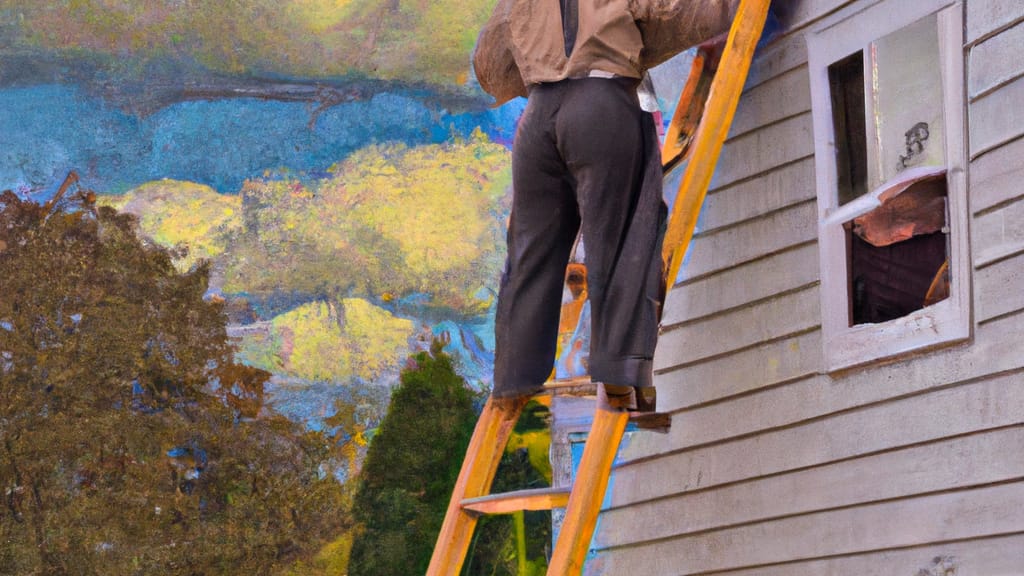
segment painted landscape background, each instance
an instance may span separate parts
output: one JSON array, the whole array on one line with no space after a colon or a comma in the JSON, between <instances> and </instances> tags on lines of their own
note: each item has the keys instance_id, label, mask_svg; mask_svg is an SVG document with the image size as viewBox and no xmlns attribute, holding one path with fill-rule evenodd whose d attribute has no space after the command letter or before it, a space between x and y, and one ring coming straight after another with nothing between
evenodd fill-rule
<instances>
[{"instance_id":1,"label":"painted landscape background","mask_svg":"<svg viewBox=\"0 0 1024 576\"><path fill-rule=\"evenodd\" d=\"M4 495L0 574L408 574L407 556L423 553L452 469L491 380L493 311L510 195L509 146L522 101L494 109L473 79L468 56L494 1L298 0L0 0L0 185L4 230L0 237L0 428L0 488ZM532 519L533 560L517 559L510 525L479 541L478 571L541 569L547 521ZM507 477L525 483L544 481L544 438L524 429L510 452ZM55 204L57 189L72 170L80 180ZM377 462L359 477L368 449ZM352 541L361 567L348 567Z\"/></svg>"},{"instance_id":2,"label":"painted landscape background","mask_svg":"<svg viewBox=\"0 0 1024 576\"><path fill-rule=\"evenodd\" d=\"M270 403L301 421L315 423L346 385L391 385L408 353L428 346L432 336L444 337L462 372L479 388L487 388L491 347L488 320L501 260L509 173L507 147L521 103L493 110L471 80L468 55L491 2L269 1L0 2L0 87L0 187L42 202L49 198L70 170L78 171L82 185L101 193L100 203L138 215L144 236L180 253L176 266L184 272L202 258L213 261L210 292L226 299L232 333L241 339L241 359L273 373Z\"/></svg>"}]
</instances>

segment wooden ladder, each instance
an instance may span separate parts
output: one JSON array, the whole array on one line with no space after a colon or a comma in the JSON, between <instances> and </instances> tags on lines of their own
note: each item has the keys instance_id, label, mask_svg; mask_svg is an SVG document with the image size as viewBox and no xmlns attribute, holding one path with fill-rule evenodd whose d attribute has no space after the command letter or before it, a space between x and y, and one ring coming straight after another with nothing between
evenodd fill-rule
<instances>
[{"instance_id":1,"label":"wooden ladder","mask_svg":"<svg viewBox=\"0 0 1024 576\"><path fill-rule=\"evenodd\" d=\"M632 414L598 404L572 489L538 489L499 494L488 494L508 439L529 398L501 399L490 398L475 427L426 576L459 576L480 515L565 508L565 515L548 568L548 576L575 576L581 574L619 445L631 417L641 429L666 429L671 418L660 414ZM767 16L770 0L741 0L724 46L708 44L700 46L670 125L661 159L666 168L686 161L686 168L670 216L662 253L667 291L674 283L688 246L720 152L726 138ZM587 379L549 383L535 399L549 406L552 394L588 395L603 392ZM706 79L713 69L715 75L709 84Z\"/></svg>"}]
</instances>

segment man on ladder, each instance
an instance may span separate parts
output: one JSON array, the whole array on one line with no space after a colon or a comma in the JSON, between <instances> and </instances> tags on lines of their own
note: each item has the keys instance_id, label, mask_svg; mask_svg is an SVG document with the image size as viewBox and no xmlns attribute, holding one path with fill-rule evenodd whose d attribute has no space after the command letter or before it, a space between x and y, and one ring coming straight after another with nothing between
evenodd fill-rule
<instances>
[{"instance_id":1,"label":"man on ladder","mask_svg":"<svg viewBox=\"0 0 1024 576\"><path fill-rule=\"evenodd\" d=\"M473 62L480 85L501 103L517 96L529 96L513 142L513 204L508 234L508 258L499 293L496 322L496 349L493 398L528 397L541 389L554 363L559 309L566 268L577 233L581 231L587 269L591 312L590 376L604 389L598 398L614 407L643 411L654 410L652 367L663 289L661 245L667 211L662 196L662 174L657 132L652 116L641 110L636 90L646 70L681 51L729 29L738 0L500 0L479 38Z\"/></svg>"},{"instance_id":2,"label":"man on ladder","mask_svg":"<svg viewBox=\"0 0 1024 576\"><path fill-rule=\"evenodd\" d=\"M768 0L557 0L500 0L480 35L473 61L479 82L500 104L516 96L528 96L513 147L513 204L508 235L508 259L498 299L494 388L475 429L426 575L459 575L479 514L566 507L566 512L548 569L549 576L580 575L618 445L631 411L653 411L652 363L666 279L675 276L735 109L768 9ZM572 492L524 491L502 495L488 494L503 448L521 410L532 395L542 390L554 363L561 295L566 267L576 236L582 232L591 310L590 376L598 384L598 405L576 477ZM662 198L662 162L652 116L641 111L636 89L647 69L728 29L730 33L710 93L681 188L662 250L666 210Z\"/></svg>"}]
</instances>

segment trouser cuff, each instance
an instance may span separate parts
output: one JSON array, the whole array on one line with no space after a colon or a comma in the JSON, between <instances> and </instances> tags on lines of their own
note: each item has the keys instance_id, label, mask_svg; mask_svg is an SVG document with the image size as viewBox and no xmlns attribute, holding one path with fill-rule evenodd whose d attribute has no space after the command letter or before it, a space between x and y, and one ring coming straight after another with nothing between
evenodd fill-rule
<instances>
[{"instance_id":1,"label":"trouser cuff","mask_svg":"<svg viewBox=\"0 0 1024 576\"><path fill-rule=\"evenodd\" d=\"M599 359L592 353L590 357L590 373L593 381L641 388L653 387L653 361L649 358L635 357L603 359Z\"/></svg>"}]
</instances>

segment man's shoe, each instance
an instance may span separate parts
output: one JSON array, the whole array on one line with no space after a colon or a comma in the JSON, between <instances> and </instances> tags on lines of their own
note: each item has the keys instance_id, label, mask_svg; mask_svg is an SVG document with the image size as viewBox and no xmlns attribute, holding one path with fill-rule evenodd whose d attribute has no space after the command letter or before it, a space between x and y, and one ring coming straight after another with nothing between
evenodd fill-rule
<instances>
[{"instance_id":1,"label":"man's shoe","mask_svg":"<svg viewBox=\"0 0 1024 576\"><path fill-rule=\"evenodd\" d=\"M654 412L656 408L656 395L654 387L643 387L639 388L631 386L608 384L598 384L598 406L606 409L636 412Z\"/></svg>"}]
</instances>

